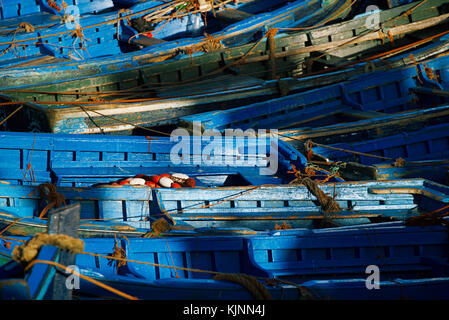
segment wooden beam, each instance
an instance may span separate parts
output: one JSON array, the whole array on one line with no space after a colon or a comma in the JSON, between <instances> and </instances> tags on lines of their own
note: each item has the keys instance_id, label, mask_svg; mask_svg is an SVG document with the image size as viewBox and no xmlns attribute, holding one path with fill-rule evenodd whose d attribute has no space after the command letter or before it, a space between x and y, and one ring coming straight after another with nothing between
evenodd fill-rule
<instances>
[{"instance_id":1,"label":"wooden beam","mask_svg":"<svg viewBox=\"0 0 449 320\"><path fill-rule=\"evenodd\" d=\"M80 224L80 214L81 206L79 203L52 210L49 216L48 229L48 234L65 234L75 238L78 238L78 231ZM46 299L57 300L71 300L72 296L72 291L66 287L66 274L58 273L55 274L52 284L47 292ZM67 251L59 250L60 254L59 263L66 266L74 265L76 261L76 255Z\"/></svg>"}]
</instances>

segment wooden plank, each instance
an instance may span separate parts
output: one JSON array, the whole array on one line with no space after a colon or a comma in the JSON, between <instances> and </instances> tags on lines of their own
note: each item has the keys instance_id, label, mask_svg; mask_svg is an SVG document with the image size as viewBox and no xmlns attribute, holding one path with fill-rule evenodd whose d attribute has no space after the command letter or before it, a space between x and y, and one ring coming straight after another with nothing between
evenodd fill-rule
<instances>
[{"instance_id":1,"label":"wooden plank","mask_svg":"<svg viewBox=\"0 0 449 320\"><path fill-rule=\"evenodd\" d=\"M80 215L81 207L79 203L75 203L75 204L56 209L50 212L48 226L48 234L64 234L76 238L78 237L78 231L80 224ZM56 273L52 283L47 293L46 298L53 300L71 300L72 296L72 291L66 287L66 274ZM60 250L59 263L66 266L74 265L76 260L76 255L69 252Z\"/></svg>"}]
</instances>

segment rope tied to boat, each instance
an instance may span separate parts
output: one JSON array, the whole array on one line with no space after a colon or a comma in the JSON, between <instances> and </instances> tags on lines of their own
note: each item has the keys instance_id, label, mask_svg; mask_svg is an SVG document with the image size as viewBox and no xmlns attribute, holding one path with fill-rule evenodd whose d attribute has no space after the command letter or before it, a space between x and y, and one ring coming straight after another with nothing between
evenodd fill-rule
<instances>
[{"instance_id":1,"label":"rope tied to boat","mask_svg":"<svg viewBox=\"0 0 449 320\"><path fill-rule=\"evenodd\" d=\"M129 9L120 9L117 13L117 20L121 18L121 14L123 14L125 15L129 13L130 14L133 12ZM119 37L120 31L120 21L117 21L116 36L117 41L121 40L120 39L120 35ZM130 17L125 17L127 18L123 18L129 23L130 26L131 24L131 22Z\"/></svg>"},{"instance_id":2,"label":"rope tied to boat","mask_svg":"<svg viewBox=\"0 0 449 320\"><path fill-rule=\"evenodd\" d=\"M43 264L50 265L63 270L67 273L73 274L81 278L94 284L95 285L115 294L129 300L139 300L138 298L125 293L121 291L111 287L103 283L92 278L82 274L78 272L73 269L61 264L54 261L40 260L36 260L31 261L25 269L25 273L35 264Z\"/></svg>"},{"instance_id":3,"label":"rope tied to boat","mask_svg":"<svg viewBox=\"0 0 449 320\"><path fill-rule=\"evenodd\" d=\"M312 161L310 160L313 156L312 147L314 144L315 146L325 148L342 152L347 153L369 157L385 160L395 160L394 165L394 166L398 167L405 166L406 162L405 159L404 159L400 157L396 159L393 158L380 156L351 150L340 148L325 145L314 142L313 143L310 139L305 145L306 150L307 154L307 161Z\"/></svg>"},{"instance_id":4,"label":"rope tied to boat","mask_svg":"<svg viewBox=\"0 0 449 320\"><path fill-rule=\"evenodd\" d=\"M427 65L425 64L423 64L425 73L426 73L427 77L431 80L437 80L435 81L439 82L438 76L434 71L434 70Z\"/></svg>"},{"instance_id":5,"label":"rope tied to boat","mask_svg":"<svg viewBox=\"0 0 449 320\"><path fill-rule=\"evenodd\" d=\"M207 53L211 52L224 48L224 45L219 41L221 40L217 39L213 36L206 33L203 34L206 38L203 44L200 45L196 50L192 48L193 52L200 51Z\"/></svg>"},{"instance_id":6,"label":"rope tied to boat","mask_svg":"<svg viewBox=\"0 0 449 320\"><path fill-rule=\"evenodd\" d=\"M166 219L162 218L160 218L151 224L152 232L153 235L158 236L162 233L165 232L169 231L173 228L171 226Z\"/></svg>"},{"instance_id":7,"label":"rope tied to boat","mask_svg":"<svg viewBox=\"0 0 449 320\"><path fill-rule=\"evenodd\" d=\"M111 253L107 255L113 258L127 259L126 251L122 248L121 244L119 248L118 243L117 239L115 241L112 254ZM126 266L127 263L126 260L112 259L108 259L108 261L107 265L110 266L113 264L115 264L117 272L118 272L119 268Z\"/></svg>"},{"instance_id":8,"label":"rope tied to boat","mask_svg":"<svg viewBox=\"0 0 449 320\"><path fill-rule=\"evenodd\" d=\"M49 7L54 9L59 12L61 11L61 7L59 7L57 3L55 2L57 1L51 0L47 0L47 3Z\"/></svg>"},{"instance_id":9,"label":"rope tied to boat","mask_svg":"<svg viewBox=\"0 0 449 320\"><path fill-rule=\"evenodd\" d=\"M265 286L258 280L253 276L246 274L240 274L242 273L236 274L222 273L214 276L213 279L216 280L227 281L239 284L250 292L253 297L257 300L272 300L271 295Z\"/></svg>"},{"instance_id":10,"label":"rope tied to boat","mask_svg":"<svg viewBox=\"0 0 449 320\"><path fill-rule=\"evenodd\" d=\"M43 209L39 216L39 219L42 219L49 210L54 207L58 208L64 204L65 206L65 196L62 194L58 193L56 188L54 184L48 183L43 183L38 186L39 191L40 193L40 197L48 202L47 206Z\"/></svg>"},{"instance_id":11,"label":"rope tied to boat","mask_svg":"<svg viewBox=\"0 0 449 320\"><path fill-rule=\"evenodd\" d=\"M70 252L74 254L78 254L84 252L84 242L80 239L71 237L67 235L61 234L57 234L37 233L34 237L30 239L23 244L15 247L12 253L13 259L22 264L27 265L36 258L41 247L47 245L51 245Z\"/></svg>"},{"instance_id":12,"label":"rope tied to boat","mask_svg":"<svg viewBox=\"0 0 449 320\"><path fill-rule=\"evenodd\" d=\"M23 22L19 24L19 26L20 28L25 30L26 33L34 32L35 30L35 29L31 24L26 22Z\"/></svg>"},{"instance_id":13,"label":"rope tied to boat","mask_svg":"<svg viewBox=\"0 0 449 320\"><path fill-rule=\"evenodd\" d=\"M398 157L394 163L394 166L397 167L404 167L406 163L405 159L404 159L400 157L399 158Z\"/></svg>"},{"instance_id":14,"label":"rope tied to boat","mask_svg":"<svg viewBox=\"0 0 449 320\"><path fill-rule=\"evenodd\" d=\"M323 192L319 187L316 181L313 180L308 177L306 177L301 180L301 184L302 184L307 187L308 190L316 197L320 204L322 208L323 212L330 213L335 213L340 212L343 210L342 209L338 203L331 197Z\"/></svg>"},{"instance_id":15,"label":"rope tied to boat","mask_svg":"<svg viewBox=\"0 0 449 320\"><path fill-rule=\"evenodd\" d=\"M281 225L275 224L275 228L273 229L278 230L285 230L292 229L291 225L287 224L284 220L283 223Z\"/></svg>"},{"instance_id":16,"label":"rope tied to boat","mask_svg":"<svg viewBox=\"0 0 449 320\"><path fill-rule=\"evenodd\" d=\"M417 216L414 216L409 218L405 220L405 225L408 226L426 226L439 225L443 225L449 228L449 221L445 220L444 217L449 216L449 212L448 212L444 214L436 214L444 210L449 208L449 205L447 205L443 207L432 212L431 212Z\"/></svg>"}]
</instances>

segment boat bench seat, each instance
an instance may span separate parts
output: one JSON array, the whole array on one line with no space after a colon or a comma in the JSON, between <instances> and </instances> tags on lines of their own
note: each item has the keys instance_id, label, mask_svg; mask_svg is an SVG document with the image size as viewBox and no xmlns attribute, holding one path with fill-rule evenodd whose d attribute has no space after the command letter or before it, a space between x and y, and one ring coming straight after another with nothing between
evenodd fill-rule
<instances>
[{"instance_id":1,"label":"boat bench seat","mask_svg":"<svg viewBox=\"0 0 449 320\"><path fill-rule=\"evenodd\" d=\"M0 168L0 176L2 177L1 181L9 182L14 184L29 185L37 183L38 184L47 182L51 182L51 177L49 171L34 170L33 172L28 171L25 169L3 168ZM26 171L26 178L24 178Z\"/></svg>"}]
</instances>

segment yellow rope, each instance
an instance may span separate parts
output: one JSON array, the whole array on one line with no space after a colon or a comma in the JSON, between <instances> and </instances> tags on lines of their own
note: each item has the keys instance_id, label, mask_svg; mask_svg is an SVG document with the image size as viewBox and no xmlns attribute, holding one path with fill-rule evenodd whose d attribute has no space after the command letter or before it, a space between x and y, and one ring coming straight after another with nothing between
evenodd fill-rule
<instances>
[{"instance_id":1,"label":"yellow rope","mask_svg":"<svg viewBox=\"0 0 449 320\"><path fill-rule=\"evenodd\" d=\"M23 244L14 248L12 254L15 260L21 263L28 263L32 261L37 256L39 251L42 246L47 245L52 245L67 251L74 253L79 253L83 252L84 248L84 242L80 239L74 238L70 236L62 234L55 234L37 233L35 236Z\"/></svg>"}]
</instances>

